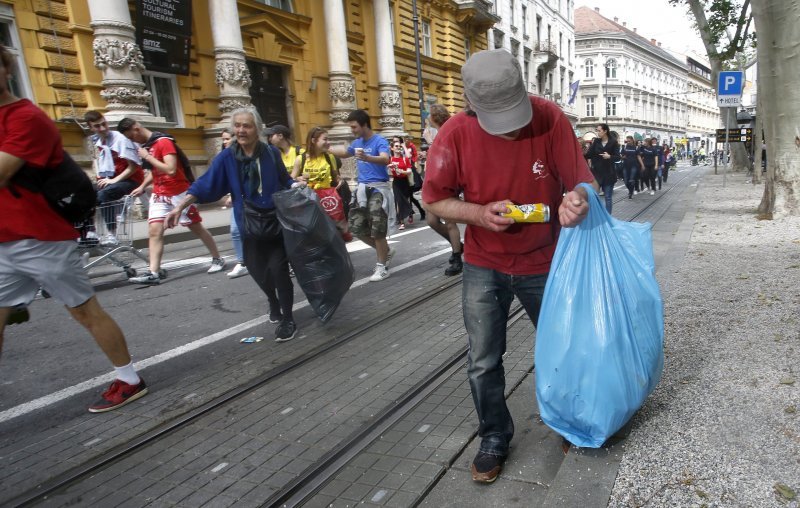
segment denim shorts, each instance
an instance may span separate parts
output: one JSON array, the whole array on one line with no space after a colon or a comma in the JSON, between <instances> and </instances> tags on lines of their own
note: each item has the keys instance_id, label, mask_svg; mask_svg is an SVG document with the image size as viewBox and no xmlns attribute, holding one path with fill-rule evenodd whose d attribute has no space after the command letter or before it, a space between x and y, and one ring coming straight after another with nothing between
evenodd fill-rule
<instances>
[{"instance_id":1,"label":"denim shorts","mask_svg":"<svg viewBox=\"0 0 800 508\"><path fill-rule=\"evenodd\" d=\"M349 219L349 229L356 237L370 237L374 239L382 239L386 237L388 229L388 217L383 208L383 196L381 192L373 190L369 195L366 207L359 207L350 210Z\"/></svg>"}]
</instances>

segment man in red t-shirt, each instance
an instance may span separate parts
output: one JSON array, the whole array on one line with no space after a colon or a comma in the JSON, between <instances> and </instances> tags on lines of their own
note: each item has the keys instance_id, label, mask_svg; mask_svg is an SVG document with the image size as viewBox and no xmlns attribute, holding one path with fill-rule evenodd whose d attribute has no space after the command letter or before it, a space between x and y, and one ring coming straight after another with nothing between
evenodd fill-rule
<instances>
[{"instance_id":1,"label":"man in red t-shirt","mask_svg":"<svg viewBox=\"0 0 800 508\"><path fill-rule=\"evenodd\" d=\"M154 189L150 199L148 220L149 230L149 239L150 273L135 277L129 278L130 282L142 284L159 284L161 279L160 268L164 246L164 218L183 200L190 185L182 155L173 139L165 134L155 133L131 118L123 118L118 124L118 131L129 139L143 146L137 150L144 163L144 168L149 170L145 182L132 192L134 196L142 194L151 181ZM196 206L192 205L184 209L179 222L182 226L186 226L201 240L212 255L212 261L208 273L214 273L222 271L226 263L221 257L213 237L202 225L202 220Z\"/></svg>"},{"instance_id":2,"label":"man in red t-shirt","mask_svg":"<svg viewBox=\"0 0 800 508\"><path fill-rule=\"evenodd\" d=\"M29 100L16 98L9 90L7 84L13 60L9 52L0 45L0 218L0 349L2 349L4 328L14 310L26 307L35 297L40 287L64 303L73 318L86 328L115 367L116 379L102 395L101 400L88 409L92 412L102 412L117 408L146 394L147 386L134 369L124 336L117 324L99 304L88 276L76 251L76 229L49 206L43 195L15 184L14 177L24 166L35 171L56 171L63 160L63 150L59 132L51 120Z\"/></svg>"},{"instance_id":3,"label":"man in red t-shirt","mask_svg":"<svg viewBox=\"0 0 800 508\"><path fill-rule=\"evenodd\" d=\"M507 322L510 305L515 296L519 299L535 326L560 227L574 227L589 213L586 190L575 186L583 182L594 182L566 117L556 105L545 100L527 95L518 61L505 50L481 51L471 56L462 69L468 112L459 113L442 126L428 152L423 199L430 211L443 219L467 224L464 243L463 296L464 320L469 339L468 376L479 419L480 449L472 464L473 481L489 483L495 480L507 456L514 426L504 398L505 382L502 357L505 352ZM548 223L524 224L503 216L509 203L518 204L544 203L559 214ZM457 197L463 191L463 202Z\"/></svg>"}]
</instances>

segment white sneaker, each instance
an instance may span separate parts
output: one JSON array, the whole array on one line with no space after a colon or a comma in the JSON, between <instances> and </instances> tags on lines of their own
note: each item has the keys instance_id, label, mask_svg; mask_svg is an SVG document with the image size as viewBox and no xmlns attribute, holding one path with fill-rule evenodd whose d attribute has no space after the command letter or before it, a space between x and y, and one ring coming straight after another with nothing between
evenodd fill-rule
<instances>
[{"instance_id":1,"label":"white sneaker","mask_svg":"<svg viewBox=\"0 0 800 508\"><path fill-rule=\"evenodd\" d=\"M373 282L381 281L389 277L389 273L385 266L377 263L373 274L369 280Z\"/></svg>"},{"instance_id":2,"label":"white sneaker","mask_svg":"<svg viewBox=\"0 0 800 508\"><path fill-rule=\"evenodd\" d=\"M248 274L248 270L245 265L241 264L242 263L237 263L231 271L227 273L227 277L232 279L244 276Z\"/></svg>"},{"instance_id":3,"label":"white sneaker","mask_svg":"<svg viewBox=\"0 0 800 508\"><path fill-rule=\"evenodd\" d=\"M656 192L652 190L648 193L651 195L654 195L655 193Z\"/></svg>"},{"instance_id":4,"label":"white sneaker","mask_svg":"<svg viewBox=\"0 0 800 508\"><path fill-rule=\"evenodd\" d=\"M390 246L387 253L387 257L386 261L385 266L388 266L390 262L396 253L395 249L391 247Z\"/></svg>"},{"instance_id":5,"label":"white sneaker","mask_svg":"<svg viewBox=\"0 0 800 508\"><path fill-rule=\"evenodd\" d=\"M221 258L212 258L211 266L208 270L207 273L211 274L219 272L223 270L226 264L225 260Z\"/></svg>"},{"instance_id":6,"label":"white sneaker","mask_svg":"<svg viewBox=\"0 0 800 508\"><path fill-rule=\"evenodd\" d=\"M104 236L102 240L100 242L101 245L108 246L114 246L119 244L118 239L113 234L109 234L105 236Z\"/></svg>"}]
</instances>

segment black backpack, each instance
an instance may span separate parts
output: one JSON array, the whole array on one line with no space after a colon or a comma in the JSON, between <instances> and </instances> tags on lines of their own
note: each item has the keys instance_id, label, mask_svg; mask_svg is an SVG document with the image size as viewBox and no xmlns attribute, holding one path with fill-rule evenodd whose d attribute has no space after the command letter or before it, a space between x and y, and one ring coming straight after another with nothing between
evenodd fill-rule
<instances>
[{"instance_id":1,"label":"black backpack","mask_svg":"<svg viewBox=\"0 0 800 508\"><path fill-rule=\"evenodd\" d=\"M43 195L48 203L58 214L71 223L83 222L93 215L96 203L96 193L90 179L65 150L62 162L54 168L45 169L31 167L27 164L18 170L11 180L9 189L13 196L19 199L23 197L14 189L15 185Z\"/></svg>"},{"instance_id":2,"label":"black backpack","mask_svg":"<svg viewBox=\"0 0 800 508\"><path fill-rule=\"evenodd\" d=\"M155 143L159 138L167 138L172 141L176 149L178 158L184 169L184 173L187 180L192 183L196 180L188 158L181 148L177 144L172 136L162 132L153 132L151 136L142 147L147 149ZM144 160L142 165L143 169L152 170L152 165Z\"/></svg>"}]
</instances>

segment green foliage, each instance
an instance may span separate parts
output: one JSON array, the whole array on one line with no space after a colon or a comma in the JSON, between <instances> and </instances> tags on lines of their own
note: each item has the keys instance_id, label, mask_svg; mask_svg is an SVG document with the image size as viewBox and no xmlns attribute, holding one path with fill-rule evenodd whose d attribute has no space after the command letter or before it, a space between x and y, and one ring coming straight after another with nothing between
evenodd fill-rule
<instances>
[{"instance_id":1,"label":"green foliage","mask_svg":"<svg viewBox=\"0 0 800 508\"><path fill-rule=\"evenodd\" d=\"M701 19L696 19L696 27L707 35L709 41L716 49L715 54L709 54L709 58L717 58L723 62L729 61L738 55L742 55L749 49L755 48L756 42L756 36L752 26L753 22L752 13L750 9L750 0L669 0L670 4L690 6L694 2L700 2L706 15ZM728 34L728 30L736 30L733 34Z\"/></svg>"}]
</instances>

